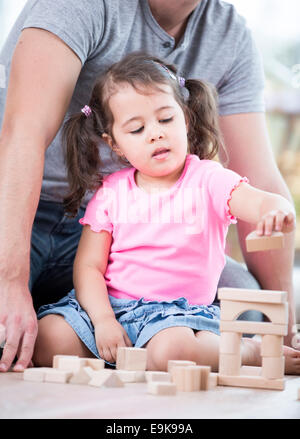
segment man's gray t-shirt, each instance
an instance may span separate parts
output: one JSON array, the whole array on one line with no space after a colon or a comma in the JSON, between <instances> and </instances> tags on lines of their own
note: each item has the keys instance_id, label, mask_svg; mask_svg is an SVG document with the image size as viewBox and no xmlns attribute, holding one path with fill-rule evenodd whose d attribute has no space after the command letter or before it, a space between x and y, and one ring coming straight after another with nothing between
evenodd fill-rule
<instances>
[{"instance_id":1,"label":"man's gray t-shirt","mask_svg":"<svg viewBox=\"0 0 300 439\"><path fill-rule=\"evenodd\" d=\"M260 57L245 21L230 4L219 0L201 0L189 18L185 32L180 41L176 45L174 38L161 28L154 18L147 0L28 0L11 31L0 55L0 128L2 123L11 59L17 41L22 30L31 27L44 29L53 33L62 39L75 53L81 61L82 69L66 117L78 111L89 102L92 87L96 77L108 67L132 51L145 51L177 66L181 76L205 80L215 85L219 96L219 114L224 115L264 111L263 91L264 83L263 69ZM46 152L41 199L61 202L68 191L60 130ZM105 144L101 141L100 152L104 166L103 173L110 173L121 168L120 163ZM89 193L83 204L91 197Z\"/></svg>"}]
</instances>

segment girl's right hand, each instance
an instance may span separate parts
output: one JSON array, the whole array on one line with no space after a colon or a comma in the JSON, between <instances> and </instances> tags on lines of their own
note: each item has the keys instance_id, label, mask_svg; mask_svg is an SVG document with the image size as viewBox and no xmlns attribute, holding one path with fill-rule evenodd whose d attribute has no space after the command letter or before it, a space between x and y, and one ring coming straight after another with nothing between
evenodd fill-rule
<instances>
[{"instance_id":1,"label":"girl's right hand","mask_svg":"<svg viewBox=\"0 0 300 439\"><path fill-rule=\"evenodd\" d=\"M122 325L117 321L115 317L108 316L104 318L94 326L95 330L95 335L96 343L99 354L101 358L107 361L112 363L116 362L117 354L117 347L132 347L131 341Z\"/></svg>"}]
</instances>

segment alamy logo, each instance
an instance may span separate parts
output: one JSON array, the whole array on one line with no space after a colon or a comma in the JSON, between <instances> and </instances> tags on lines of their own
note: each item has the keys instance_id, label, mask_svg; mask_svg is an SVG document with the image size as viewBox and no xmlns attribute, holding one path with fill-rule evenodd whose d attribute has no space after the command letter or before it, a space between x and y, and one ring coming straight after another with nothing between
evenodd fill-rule
<instances>
[{"instance_id":1,"label":"alamy logo","mask_svg":"<svg viewBox=\"0 0 300 439\"><path fill-rule=\"evenodd\" d=\"M0 65L0 88L5 88L6 86L6 77L5 66L1 64Z\"/></svg>"},{"instance_id":2,"label":"alamy logo","mask_svg":"<svg viewBox=\"0 0 300 439\"><path fill-rule=\"evenodd\" d=\"M146 197L140 189L129 190L125 179L119 180L117 189L103 187L97 194L97 199L100 203L96 213L97 220L100 224L107 221L107 213L109 213L110 221L114 224L136 224L140 223L147 224L182 224L186 227L184 230L186 234L200 234L203 228L203 215L204 197L202 188L191 188L187 187L179 190L175 196L171 193L161 194L157 189L153 189Z\"/></svg>"}]
</instances>

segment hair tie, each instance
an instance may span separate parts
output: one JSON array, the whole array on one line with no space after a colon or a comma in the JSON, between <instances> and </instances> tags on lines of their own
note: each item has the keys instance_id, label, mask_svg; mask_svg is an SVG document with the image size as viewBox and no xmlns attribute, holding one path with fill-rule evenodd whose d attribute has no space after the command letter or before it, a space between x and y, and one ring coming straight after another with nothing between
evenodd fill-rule
<instances>
[{"instance_id":1,"label":"hair tie","mask_svg":"<svg viewBox=\"0 0 300 439\"><path fill-rule=\"evenodd\" d=\"M92 112L91 108L87 105L85 105L81 110L81 112L85 114L86 117L89 117L90 116Z\"/></svg>"},{"instance_id":2,"label":"hair tie","mask_svg":"<svg viewBox=\"0 0 300 439\"><path fill-rule=\"evenodd\" d=\"M185 78L180 76L179 75L178 80L179 85L181 88L185 87Z\"/></svg>"}]
</instances>

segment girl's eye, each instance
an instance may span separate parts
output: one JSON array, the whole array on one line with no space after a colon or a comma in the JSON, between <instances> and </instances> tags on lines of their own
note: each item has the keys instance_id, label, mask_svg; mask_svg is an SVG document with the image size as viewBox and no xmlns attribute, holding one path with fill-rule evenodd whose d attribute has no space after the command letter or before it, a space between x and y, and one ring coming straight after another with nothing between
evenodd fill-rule
<instances>
[{"instance_id":1,"label":"girl's eye","mask_svg":"<svg viewBox=\"0 0 300 439\"><path fill-rule=\"evenodd\" d=\"M144 127L143 126L141 127L136 130L129 132L132 134L137 134L142 132Z\"/></svg>"},{"instance_id":2,"label":"girl's eye","mask_svg":"<svg viewBox=\"0 0 300 439\"><path fill-rule=\"evenodd\" d=\"M171 118L161 119L159 122L163 123L167 123L172 121L173 119L173 117L169 117Z\"/></svg>"}]
</instances>

